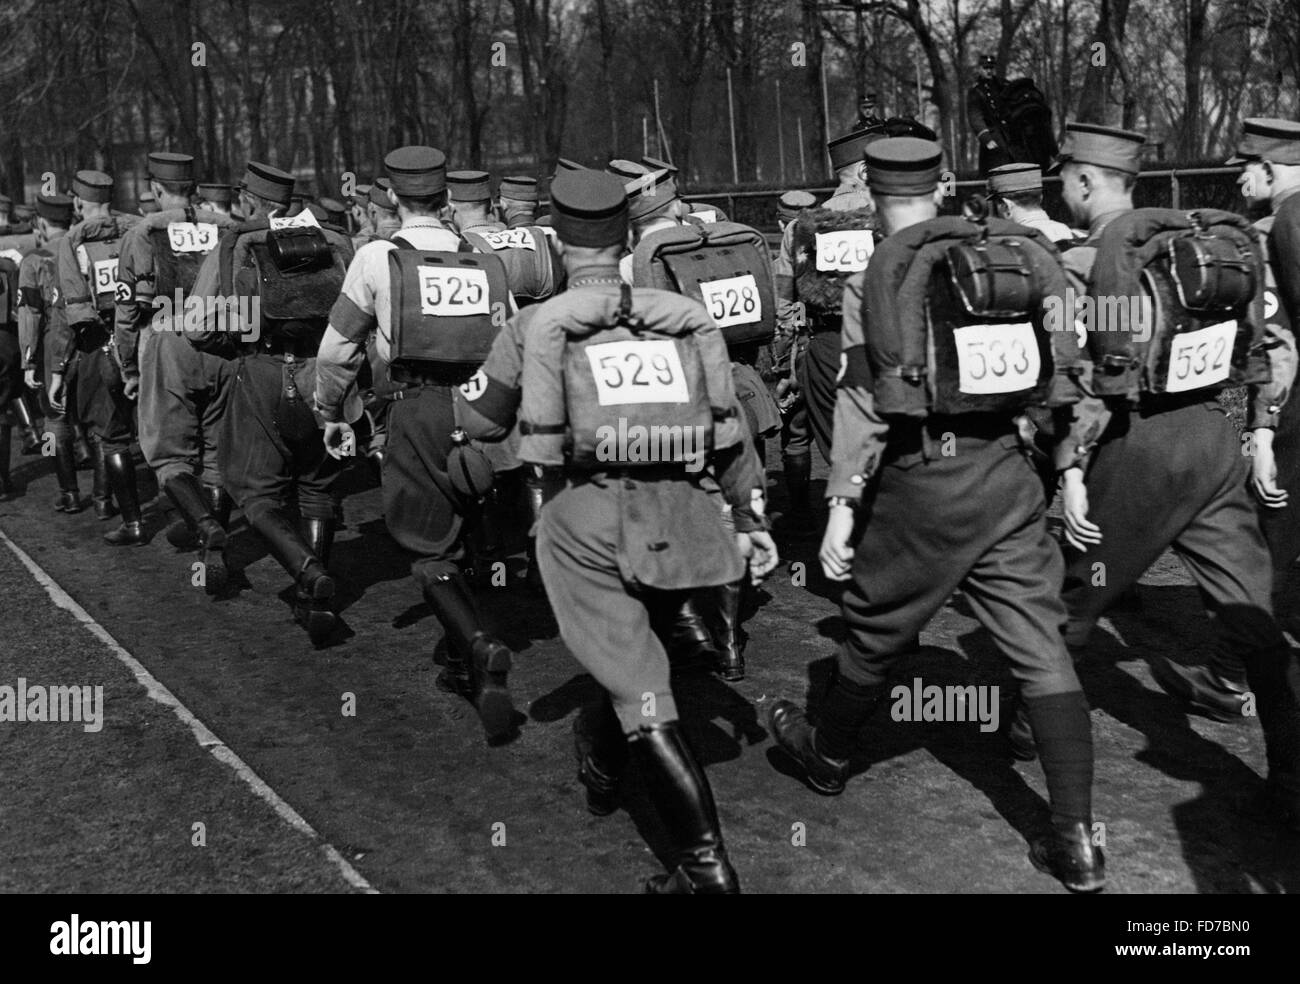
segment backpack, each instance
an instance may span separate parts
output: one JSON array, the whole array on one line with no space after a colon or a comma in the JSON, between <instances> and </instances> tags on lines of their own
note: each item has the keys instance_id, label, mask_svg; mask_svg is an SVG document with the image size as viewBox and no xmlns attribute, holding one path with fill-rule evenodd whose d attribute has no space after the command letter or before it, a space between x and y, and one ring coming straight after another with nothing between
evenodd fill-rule
<instances>
[{"instance_id":1,"label":"backpack","mask_svg":"<svg viewBox=\"0 0 1300 984\"><path fill-rule=\"evenodd\" d=\"M110 237L82 241L76 250L79 266L88 291L87 297L67 300L69 304L89 302L102 317L112 317L117 300L129 300L132 295L130 286L118 282L118 265L121 253L121 245L127 227L122 226Z\"/></svg>"},{"instance_id":2,"label":"backpack","mask_svg":"<svg viewBox=\"0 0 1300 984\"><path fill-rule=\"evenodd\" d=\"M222 293L227 296L258 297L260 338L278 342L289 342L306 347L323 336L332 307L341 291L352 247L344 235L314 226L293 226L273 228L265 217L235 226L218 244Z\"/></svg>"},{"instance_id":3,"label":"backpack","mask_svg":"<svg viewBox=\"0 0 1300 984\"><path fill-rule=\"evenodd\" d=\"M221 234L217 224L197 221L194 207L186 207L184 222L169 222L164 226L151 227L149 233L153 245L154 265L154 296L172 298L178 289L187 295L193 286L205 256L216 247Z\"/></svg>"},{"instance_id":4,"label":"backpack","mask_svg":"<svg viewBox=\"0 0 1300 984\"><path fill-rule=\"evenodd\" d=\"M676 311L652 325L636 313L636 302L651 299L655 293L623 285L617 295L587 291L566 294L539 308L526 326L530 349L525 361L524 384L530 419L523 421L521 457L534 462L566 460L577 467L599 469L675 464L701 468L714 444L716 422L734 421L734 409L724 404L724 394L710 391L710 379L730 379L730 366L721 345L701 346L693 320ZM531 377L533 366L559 367L561 379ZM718 330L710 324L702 331Z\"/></svg>"},{"instance_id":5,"label":"backpack","mask_svg":"<svg viewBox=\"0 0 1300 984\"><path fill-rule=\"evenodd\" d=\"M995 218L981 224L960 217L940 217L909 227L881 242L866 273L862 315L868 359L873 369L875 404L882 414L921 418L934 414L994 413L1016 414L1031 406L1057 406L1074 400L1075 388L1055 385L1054 380L1081 372L1082 366L1072 322L1053 332L1045 316L1047 298L1064 298L1067 278L1055 248L1040 232Z\"/></svg>"},{"instance_id":6,"label":"backpack","mask_svg":"<svg viewBox=\"0 0 1300 984\"><path fill-rule=\"evenodd\" d=\"M465 239L480 252L495 255L502 261L510 290L517 302L523 304L546 299L557 292L557 263L547 236L540 228L533 226L520 226L503 231L465 234Z\"/></svg>"},{"instance_id":7,"label":"backpack","mask_svg":"<svg viewBox=\"0 0 1300 984\"><path fill-rule=\"evenodd\" d=\"M838 317L845 283L853 274L866 268L876 246L877 215L873 209L865 208L847 211L819 207L807 209L796 219L792 242L796 273L795 282L797 297L811 313Z\"/></svg>"},{"instance_id":8,"label":"backpack","mask_svg":"<svg viewBox=\"0 0 1300 984\"><path fill-rule=\"evenodd\" d=\"M397 248L388 252L392 306L390 365L424 373L446 374L449 386L464 383L486 359L509 310L509 288L505 267L496 253L475 253L463 238L458 252L428 251L418 249L400 236L391 238Z\"/></svg>"},{"instance_id":9,"label":"backpack","mask_svg":"<svg viewBox=\"0 0 1300 984\"><path fill-rule=\"evenodd\" d=\"M7 329L17 326L17 308L19 304L19 262L6 253L0 253L0 329Z\"/></svg>"},{"instance_id":10,"label":"backpack","mask_svg":"<svg viewBox=\"0 0 1300 984\"><path fill-rule=\"evenodd\" d=\"M1265 324L1265 289L1264 250L1257 232L1238 214L1215 210L1185 211L1151 208L1132 211L1109 222L1097 242L1087 300L1080 314L1087 330L1087 350L1095 365L1094 386L1097 394L1135 398L1140 393L1204 392L1208 397L1222 388L1269 381L1270 372L1263 344Z\"/></svg>"},{"instance_id":11,"label":"backpack","mask_svg":"<svg viewBox=\"0 0 1300 984\"><path fill-rule=\"evenodd\" d=\"M776 323L776 300L770 253L762 235L748 226L727 222L716 222L705 225L686 224L653 232L639 242L633 254L633 281L639 286L654 287L687 296L701 303L720 330L728 349L773 340Z\"/></svg>"}]
</instances>

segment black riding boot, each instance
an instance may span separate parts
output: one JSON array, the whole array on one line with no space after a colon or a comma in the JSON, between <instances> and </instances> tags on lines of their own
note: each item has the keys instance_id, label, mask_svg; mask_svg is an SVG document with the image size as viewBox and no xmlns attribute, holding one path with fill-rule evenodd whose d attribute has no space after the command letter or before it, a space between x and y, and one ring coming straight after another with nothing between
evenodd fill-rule
<instances>
[{"instance_id":1,"label":"black riding boot","mask_svg":"<svg viewBox=\"0 0 1300 984\"><path fill-rule=\"evenodd\" d=\"M670 874L654 876L645 883L645 892L653 894L739 894L739 881L726 855L715 804L707 777L687 743L677 722L643 727L631 736L629 743L648 788L653 802L673 842L677 866Z\"/></svg>"},{"instance_id":2,"label":"black riding boot","mask_svg":"<svg viewBox=\"0 0 1300 984\"><path fill-rule=\"evenodd\" d=\"M536 528L544 504L556 493L556 480L538 467L530 465L525 478L525 493L528 511L530 533L527 544L527 552L528 562L525 579L527 587L538 593L544 593L544 587L536 557Z\"/></svg>"},{"instance_id":3,"label":"black riding boot","mask_svg":"<svg viewBox=\"0 0 1300 984\"><path fill-rule=\"evenodd\" d=\"M70 431L55 442L55 470L60 491L54 503L54 509L59 512L78 513L85 507L80 498L76 469L75 447L73 435Z\"/></svg>"},{"instance_id":4,"label":"black riding boot","mask_svg":"<svg viewBox=\"0 0 1300 984\"><path fill-rule=\"evenodd\" d=\"M219 594L226 586L228 577L224 554L227 543L226 531L209 509L210 503L198 478L191 474L180 474L169 478L164 484L164 490L177 508L184 522L201 548L201 560L205 566L205 591L209 594Z\"/></svg>"},{"instance_id":5,"label":"black riding boot","mask_svg":"<svg viewBox=\"0 0 1300 984\"><path fill-rule=\"evenodd\" d=\"M0 424L0 499L6 498L13 490L10 474L10 459L12 443L12 425L6 424Z\"/></svg>"},{"instance_id":6,"label":"black riding boot","mask_svg":"<svg viewBox=\"0 0 1300 984\"><path fill-rule=\"evenodd\" d=\"M102 521L110 519L118 515L119 511L112 497L103 442L93 437L90 441L93 460L93 474L92 497L96 518Z\"/></svg>"},{"instance_id":7,"label":"black riding boot","mask_svg":"<svg viewBox=\"0 0 1300 984\"><path fill-rule=\"evenodd\" d=\"M104 536L105 541L114 546L139 545L145 542L144 538L141 509L137 489L135 467L129 450L104 455L104 463L108 485L119 505L123 522L120 527Z\"/></svg>"},{"instance_id":8,"label":"black riding boot","mask_svg":"<svg viewBox=\"0 0 1300 984\"><path fill-rule=\"evenodd\" d=\"M719 653L717 668L722 679L732 682L743 680L745 675L745 665L739 638L739 610L744 581L737 581L710 590L711 598L710 612L713 622L713 632Z\"/></svg>"},{"instance_id":9,"label":"black riding boot","mask_svg":"<svg viewBox=\"0 0 1300 984\"><path fill-rule=\"evenodd\" d=\"M23 435L23 448L21 453L25 456L36 455L41 453L42 440L41 435L35 423L35 417L28 403L25 395L21 395L12 401L11 405L22 429Z\"/></svg>"},{"instance_id":10,"label":"black riding boot","mask_svg":"<svg viewBox=\"0 0 1300 984\"><path fill-rule=\"evenodd\" d=\"M720 665L721 659L717 644L701 609L707 600L699 597L696 593L690 593L675 612L671 623L669 653L671 661L679 667L692 667L698 665L711 669Z\"/></svg>"},{"instance_id":11,"label":"black riding boot","mask_svg":"<svg viewBox=\"0 0 1300 984\"><path fill-rule=\"evenodd\" d=\"M783 456L783 468L789 504L789 512L794 516L805 518L810 514L811 453Z\"/></svg>"},{"instance_id":12,"label":"black riding boot","mask_svg":"<svg viewBox=\"0 0 1300 984\"><path fill-rule=\"evenodd\" d=\"M335 624L335 617L330 606L336 586L321 560L310 548L295 524L282 509L276 508L261 514L250 523L265 540L272 555L295 580L294 616L306 629L313 643L319 646L327 639Z\"/></svg>"},{"instance_id":13,"label":"black riding boot","mask_svg":"<svg viewBox=\"0 0 1300 984\"><path fill-rule=\"evenodd\" d=\"M443 626L448 650L448 667L439 678L439 687L468 698L475 705L490 744L510 735L514 728L514 709L506 683L513 655L507 646L482 630L470 589L463 575L456 573L429 583L424 590L424 596Z\"/></svg>"},{"instance_id":14,"label":"black riding boot","mask_svg":"<svg viewBox=\"0 0 1300 984\"><path fill-rule=\"evenodd\" d=\"M597 704L575 718L574 727L575 743L579 764L578 779L586 789L586 804L589 812L597 816L605 816L617 810L619 783L625 771L628 758L628 742L607 693Z\"/></svg>"},{"instance_id":15,"label":"black riding boot","mask_svg":"<svg viewBox=\"0 0 1300 984\"><path fill-rule=\"evenodd\" d=\"M231 497L225 492L223 487L204 484L203 489L204 497L208 505L208 510L226 532L230 530L230 521L233 504Z\"/></svg>"}]
</instances>

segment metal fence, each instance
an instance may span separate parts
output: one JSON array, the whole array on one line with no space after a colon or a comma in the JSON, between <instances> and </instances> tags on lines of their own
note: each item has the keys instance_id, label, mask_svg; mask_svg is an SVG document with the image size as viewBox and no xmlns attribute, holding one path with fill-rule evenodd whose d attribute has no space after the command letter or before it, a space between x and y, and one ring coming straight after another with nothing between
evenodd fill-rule
<instances>
[{"instance_id":1,"label":"metal fence","mask_svg":"<svg viewBox=\"0 0 1300 984\"><path fill-rule=\"evenodd\" d=\"M1237 186L1240 169L1233 167L1196 167L1184 169L1151 170L1139 174L1134 191L1134 204L1138 207L1208 207L1240 211L1244 204ZM746 224L765 232L777 231L776 211L778 199L785 189L735 190L684 195L687 201L717 205L725 211L729 219ZM1044 206L1050 215L1063 221L1068 218L1061 197L1059 176L1047 176L1044 180ZM946 211L956 213L966 196L984 193L985 183L981 178L956 181L957 193L950 198ZM806 189L822 201L834 191L833 185Z\"/></svg>"}]
</instances>

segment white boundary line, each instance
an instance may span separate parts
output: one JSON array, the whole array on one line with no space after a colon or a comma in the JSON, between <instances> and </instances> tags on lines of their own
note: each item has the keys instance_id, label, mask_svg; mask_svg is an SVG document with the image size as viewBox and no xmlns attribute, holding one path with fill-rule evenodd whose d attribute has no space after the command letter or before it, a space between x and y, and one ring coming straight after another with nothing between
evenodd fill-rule
<instances>
[{"instance_id":1,"label":"white boundary line","mask_svg":"<svg viewBox=\"0 0 1300 984\"><path fill-rule=\"evenodd\" d=\"M144 688L149 698L168 708L190 729L199 745L228 767L260 798L269 804L276 814L290 826L318 843L326 857L338 870L348 884L368 894L380 894L335 848L324 840L297 811L282 798L245 762L223 742L141 663L117 642L107 631L1 529L0 538L51 597L56 606L69 612L93 635L106 645L115 657L128 668Z\"/></svg>"}]
</instances>

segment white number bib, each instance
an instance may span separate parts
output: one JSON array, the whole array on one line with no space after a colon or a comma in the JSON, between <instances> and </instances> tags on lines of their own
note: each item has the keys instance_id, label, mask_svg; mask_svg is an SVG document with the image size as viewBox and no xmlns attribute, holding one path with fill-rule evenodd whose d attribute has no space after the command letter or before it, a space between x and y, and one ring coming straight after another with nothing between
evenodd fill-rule
<instances>
[{"instance_id":1,"label":"white number bib","mask_svg":"<svg viewBox=\"0 0 1300 984\"><path fill-rule=\"evenodd\" d=\"M857 272L865 269L874 250L874 238L871 230L845 230L834 232L816 234L816 268L821 271Z\"/></svg>"},{"instance_id":2,"label":"white number bib","mask_svg":"<svg viewBox=\"0 0 1300 984\"><path fill-rule=\"evenodd\" d=\"M298 227L309 227L320 228L319 223L311 210L305 209L292 217L270 217L269 222L269 228L273 230Z\"/></svg>"},{"instance_id":3,"label":"white number bib","mask_svg":"<svg viewBox=\"0 0 1300 984\"><path fill-rule=\"evenodd\" d=\"M118 262L117 258L94 261L93 274L93 293L98 294L116 292Z\"/></svg>"},{"instance_id":4,"label":"white number bib","mask_svg":"<svg viewBox=\"0 0 1300 984\"><path fill-rule=\"evenodd\" d=\"M958 355L959 391L973 395L1009 393L1032 388L1037 385L1041 367L1038 345L1030 322L973 325L956 328L953 333Z\"/></svg>"},{"instance_id":5,"label":"white number bib","mask_svg":"<svg viewBox=\"0 0 1300 984\"><path fill-rule=\"evenodd\" d=\"M761 301L755 277L749 273L741 276L720 280L700 283L703 301L711 317L719 328L762 321Z\"/></svg>"},{"instance_id":6,"label":"white number bib","mask_svg":"<svg viewBox=\"0 0 1300 984\"><path fill-rule=\"evenodd\" d=\"M417 268L419 274L421 310L423 314L440 317L470 316L490 313L488 281L486 270L471 268L449 268L421 265Z\"/></svg>"},{"instance_id":7,"label":"white number bib","mask_svg":"<svg viewBox=\"0 0 1300 984\"><path fill-rule=\"evenodd\" d=\"M536 245L530 232L526 229L516 229L504 231L484 233L482 237L494 250L499 250L515 248L536 251Z\"/></svg>"},{"instance_id":8,"label":"white number bib","mask_svg":"<svg viewBox=\"0 0 1300 984\"><path fill-rule=\"evenodd\" d=\"M588 346L585 350L596 385L598 400L601 406L643 403L687 403L689 395L679 353L671 340L629 340Z\"/></svg>"},{"instance_id":9,"label":"white number bib","mask_svg":"<svg viewBox=\"0 0 1300 984\"><path fill-rule=\"evenodd\" d=\"M200 252L207 253L216 245L218 232L216 224L206 223L173 222L168 224L167 231L170 247L176 253Z\"/></svg>"},{"instance_id":10,"label":"white number bib","mask_svg":"<svg viewBox=\"0 0 1300 984\"><path fill-rule=\"evenodd\" d=\"M1166 382L1166 392L1175 393L1197 389L1221 382L1228 377L1237 330L1237 321L1231 320L1193 331L1175 335L1171 341L1169 370Z\"/></svg>"}]
</instances>

